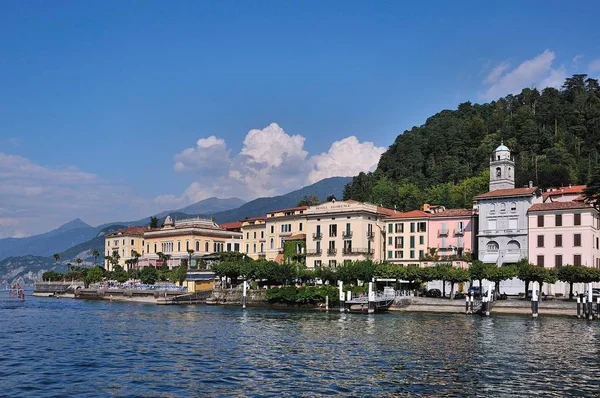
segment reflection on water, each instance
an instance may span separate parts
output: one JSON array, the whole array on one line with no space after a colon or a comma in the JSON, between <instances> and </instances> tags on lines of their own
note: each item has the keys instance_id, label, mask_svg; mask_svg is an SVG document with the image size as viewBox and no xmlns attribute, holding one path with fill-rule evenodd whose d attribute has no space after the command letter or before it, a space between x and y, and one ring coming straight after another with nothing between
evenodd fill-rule
<instances>
[{"instance_id":1,"label":"reflection on water","mask_svg":"<svg viewBox=\"0 0 600 398\"><path fill-rule=\"evenodd\" d=\"M1 396L83 396L126 395L175 397L205 395L292 396L339 395L368 396L432 396L455 395L480 396L596 396L600 387L599 342L600 323L548 317L540 318L494 316L489 318L433 314L388 314L366 315L342 314L335 310L327 312L287 311L266 309L195 306L167 307L152 305L28 297L23 304L0 298L1 346L0 366Z\"/></svg>"}]
</instances>

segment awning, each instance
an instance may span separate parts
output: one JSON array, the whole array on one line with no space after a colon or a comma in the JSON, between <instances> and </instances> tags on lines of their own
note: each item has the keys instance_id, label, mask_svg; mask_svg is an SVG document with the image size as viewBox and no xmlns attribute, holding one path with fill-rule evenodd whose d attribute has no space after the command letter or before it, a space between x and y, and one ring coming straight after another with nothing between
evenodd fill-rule
<instances>
[{"instance_id":1,"label":"awning","mask_svg":"<svg viewBox=\"0 0 600 398\"><path fill-rule=\"evenodd\" d=\"M481 261L484 263L485 263L492 264L490 263L496 264L499 256L499 253L488 253L484 255Z\"/></svg>"},{"instance_id":2,"label":"awning","mask_svg":"<svg viewBox=\"0 0 600 398\"><path fill-rule=\"evenodd\" d=\"M518 253L507 253L503 259L503 263L508 264L516 263L518 262L520 257L520 253L516 252Z\"/></svg>"}]
</instances>

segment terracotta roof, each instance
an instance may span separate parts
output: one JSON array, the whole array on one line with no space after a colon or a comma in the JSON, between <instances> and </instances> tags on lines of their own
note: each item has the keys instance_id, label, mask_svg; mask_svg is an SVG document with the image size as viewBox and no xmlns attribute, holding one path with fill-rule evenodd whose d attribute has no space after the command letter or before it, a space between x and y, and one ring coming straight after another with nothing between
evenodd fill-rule
<instances>
[{"instance_id":1,"label":"terracotta roof","mask_svg":"<svg viewBox=\"0 0 600 398\"><path fill-rule=\"evenodd\" d=\"M420 210L415 210L404 213L397 212L396 214L389 217L386 219L397 219L416 218L427 218L431 216L431 214L429 213L424 212Z\"/></svg>"},{"instance_id":2,"label":"terracotta roof","mask_svg":"<svg viewBox=\"0 0 600 398\"><path fill-rule=\"evenodd\" d=\"M290 236L283 238L285 240L299 240L306 239L306 234L304 233L297 233Z\"/></svg>"},{"instance_id":3,"label":"terracotta roof","mask_svg":"<svg viewBox=\"0 0 600 398\"><path fill-rule=\"evenodd\" d=\"M258 221L263 220L263 221L266 220L266 216L260 216L256 217L248 217L243 220L239 221L243 223L244 222Z\"/></svg>"},{"instance_id":4,"label":"terracotta roof","mask_svg":"<svg viewBox=\"0 0 600 398\"><path fill-rule=\"evenodd\" d=\"M448 209L441 212L431 214L430 217L468 217L473 215L473 210L467 209Z\"/></svg>"},{"instance_id":5,"label":"terracotta roof","mask_svg":"<svg viewBox=\"0 0 600 398\"><path fill-rule=\"evenodd\" d=\"M284 256L283 253L279 253L274 260L276 262L279 264L282 264L284 260Z\"/></svg>"},{"instance_id":6,"label":"terracotta roof","mask_svg":"<svg viewBox=\"0 0 600 398\"><path fill-rule=\"evenodd\" d=\"M349 203L359 203L358 201L351 199L347 199L349 200L345 200L344 202Z\"/></svg>"},{"instance_id":7,"label":"terracotta roof","mask_svg":"<svg viewBox=\"0 0 600 398\"><path fill-rule=\"evenodd\" d=\"M107 236L128 235L137 236L141 236L145 233L144 232L148 231L147 227L127 227L129 228L122 229L109 234Z\"/></svg>"},{"instance_id":8,"label":"terracotta roof","mask_svg":"<svg viewBox=\"0 0 600 398\"><path fill-rule=\"evenodd\" d=\"M295 211L305 210L309 208L311 206L296 206L298 207L294 207L285 209L276 210L268 212L268 214L284 212Z\"/></svg>"},{"instance_id":9,"label":"terracotta roof","mask_svg":"<svg viewBox=\"0 0 600 398\"><path fill-rule=\"evenodd\" d=\"M489 192L478 195L473 199L491 198L500 197L523 196L528 196L533 195L537 188L538 187L534 187L530 188L529 187L525 188L502 189Z\"/></svg>"},{"instance_id":10,"label":"terracotta roof","mask_svg":"<svg viewBox=\"0 0 600 398\"><path fill-rule=\"evenodd\" d=\"M562 210L571 209L590 209L593 207L584 203L571 201L569 202L555 202L541 203L535 204L530 207L528 211L530 212L537 211Z\"/></svg>"},{"instance_id":11,"label":"terracotta roof","mask_svg":"<svg viewBox=\"0 0 600 398\"><path fill-rule=\"evenodd\" d=\"M543 192L543 197L545 201L548 197L555 196L560 196L566 194L581 194L586 187L586 185L576 185L574 186L557 188L554 190Z\"/></svg>"},{"instance_id":12,"label":"terracotta roof","mask_svg":"<svg viewBox=\"0 0 600 398\"><path fill-rule=\"evenodd\" d=\"M232 222L220 224L219 227L226 230L239 229L242 227L242 223L239 221L235 221L237 222Z\"/></svg>"},{"instance_id":13,"label":"terracotta roof","mask_svg":"<svg viewBox=\"0 0 600 398\"><path fill-rule=\"evenodd\" d=\"M380 214L384 215L391 216L398 213L398 212L392 209L387 208L383 207L377 206L377 213ZM345 201L348 202L350 201Z\"/></svg>"}]
</instances>

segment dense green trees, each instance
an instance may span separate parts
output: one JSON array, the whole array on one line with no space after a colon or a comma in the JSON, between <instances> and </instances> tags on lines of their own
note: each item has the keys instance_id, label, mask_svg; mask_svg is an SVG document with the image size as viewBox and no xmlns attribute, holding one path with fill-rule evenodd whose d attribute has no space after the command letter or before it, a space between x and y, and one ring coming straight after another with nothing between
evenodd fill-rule
<instances>
[{"instance_id":1,"label":"dense green trees","mask_svg":"<svg viewBox=\"0 0 600 398\"><path fill-rule=\"evenodd\" d=\"M314 194L312 194L308 196L304 196L298 203L297 206L315 206L320 204L320 201L318 196Z\"/></svg>"},{"instance_id":2,"label":"dense green trees","mask_svg":"<svg viewBox=\"0 0 600 398\"><path fill-rule=\"evenodd\" d=\"M346 187L343 198L372 202L403 211L415 209L424 202L444 205L448 207L470 207L472 196L487 191L489 158L502 139L516 157L516 185L521 186L530 181L541 187L588 183L600 162L600 92L598 81L583 75L574 75L566 80L561 90L547 88L540 92L536 89L524 88L520 94L507 96L486 104L463 103L455 110L444 110L431 117L421 127L414 127L400 135L382 156L375 173L359 173ZM600 174L595 179L595 194L599 192Z\"/></svg>"}]
</instances>

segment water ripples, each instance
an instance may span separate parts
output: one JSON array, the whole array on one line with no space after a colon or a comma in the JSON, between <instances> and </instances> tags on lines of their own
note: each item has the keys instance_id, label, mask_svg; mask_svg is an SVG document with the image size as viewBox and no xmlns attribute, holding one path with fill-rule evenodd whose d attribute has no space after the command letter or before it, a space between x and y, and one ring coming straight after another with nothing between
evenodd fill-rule
<instances>
[{"instance_id":1,"label":"water ripples","mask_svg":"<svg viewBox=\"0 0 600 398\"><path fill-rule=\"evenodd\" d=\"M599 342L600 322L578 321L574 319L545 317L535 320L525 317L496 316L489 318L436 314L378 314L374 316L303 311L286 311L270 309L193 306L166 307L151 305L110 302L29 298L21 304L0 300L0 318L2 323L0 367L1 395L49 397L70 395L86 397L107 396L153 396L160 397L217 396L442 396L596 396L600 387Z\"/></svg>"}]
</instances>

